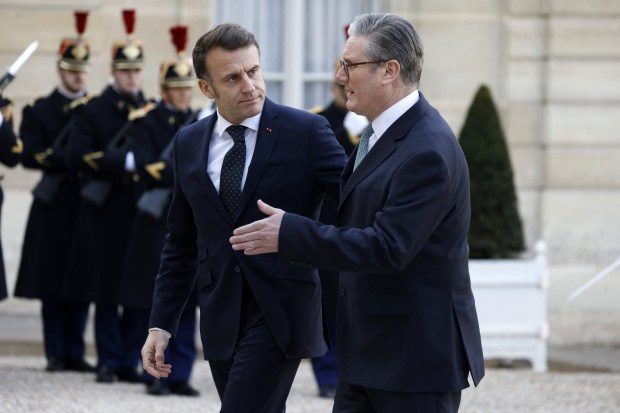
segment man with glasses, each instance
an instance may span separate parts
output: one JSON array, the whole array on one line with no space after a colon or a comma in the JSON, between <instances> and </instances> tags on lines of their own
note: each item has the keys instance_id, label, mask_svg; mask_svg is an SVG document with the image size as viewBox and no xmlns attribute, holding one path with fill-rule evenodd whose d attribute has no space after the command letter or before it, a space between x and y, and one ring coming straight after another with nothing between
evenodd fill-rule
<instances>
[{"instance_id":1,"label":"man with glasses","mask_svg":"<svg viewBox=\"0 0 620 413\"><path fill-rule=\"evenodd\" d=\"M339 379L333 412L379 412L383 413L420 412L452 413L458 411L462 389L468 387L468 374L476 386L485 374L477 315L469 278L467 236L470 217L469 181L466 161L455 136L441 116L418 90L423 58L421 41L412 25L401 17L389 14L370 14L357 17L350 27L338 79L344 83L348 109L367 117L372 124L364 132L343 173L337 227L325 225L259 202L259 208L270 217L236 230L231 242L235 251L244 250L248 256L279 251L279 265L298 265L340 270L337 336Z\"/></svg>"}]
</instances>

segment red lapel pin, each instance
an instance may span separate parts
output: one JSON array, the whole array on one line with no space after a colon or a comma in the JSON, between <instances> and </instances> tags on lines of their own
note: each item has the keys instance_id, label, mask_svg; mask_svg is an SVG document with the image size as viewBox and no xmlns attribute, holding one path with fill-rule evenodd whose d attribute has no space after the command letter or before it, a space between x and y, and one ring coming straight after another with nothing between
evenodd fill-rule
<instances>
[{"instance_id":1,"label":"red lapel pin","mask_svg":"<svg viewBox=\"0 0 620 413\"><path fill-rule=\"evenodd\" d=\"M266 131L269 133L271 133L272 129L271 131L271 128L266 128Z\"/></svg>"}]
</instances>

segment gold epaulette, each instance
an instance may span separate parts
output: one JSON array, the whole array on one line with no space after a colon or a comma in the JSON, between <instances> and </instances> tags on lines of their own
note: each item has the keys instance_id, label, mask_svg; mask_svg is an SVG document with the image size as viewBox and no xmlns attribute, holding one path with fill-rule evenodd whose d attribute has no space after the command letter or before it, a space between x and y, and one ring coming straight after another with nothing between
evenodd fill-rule
<instances>
[{"instance_id":1,"label":"gold epaulette","mask_svg":"<svg viewBox=\"0 0 620 413\"><path fill-rule=\"evenodd\" d=\"M308 112L310 112L316 114L320 113L320 112L324 111L325 107L321 105L318 105L316 106L309 109L308 108Z\"/></svg>"},{"instance_id":2,"label":"gold epaulette","mask_svg":"<svg viewBox=\"0 0 620 413\"><path fill-rule=\"evenodd\" d=\"M87 103L96 96L93 95L86 95L82 97L72 100L69 105L69 109L72 110L79 106L83 105Z\"/></svg>"},{"instance_id":3,"label":"gold epaulette","mask_svg":"<svg viewBox=\"0 0 620 413\"><path fill-rule=\"evenodd\" d=\"M141 118L145 116L151 111L157 107L157 104L153 102L148 102L148 103L141 107L133 110L129 113L128 118L129 121L133 121L137 119Z\"/></svg>"},{"instance_id":4,"label":"gold epaulette","mask_svg":"<svg viewBox=\"0 0 620 413\"><path fill-rule=\"evenodd\" d=\"M44 96L40 96L38 97L29 99L25 105L24 108L29 107L33 107L39 100L44 99Z\"/></svg>"}]
</instances>

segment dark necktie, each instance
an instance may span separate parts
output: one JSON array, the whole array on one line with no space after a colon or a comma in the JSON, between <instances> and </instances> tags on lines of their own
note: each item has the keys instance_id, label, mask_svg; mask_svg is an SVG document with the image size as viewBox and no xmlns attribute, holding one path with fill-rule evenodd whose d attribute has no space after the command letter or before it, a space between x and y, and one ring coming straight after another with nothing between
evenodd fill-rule
<instances>
[{"instance_id":1,"label":"dark necktie","mask_svg":"<svg viewBox=\"0 0 620 413\"><path fill-rule=\"evenodd\" d=\"M245 162L246 154L245 137L244 137L246 126L232 125L225 130L232 138L234 142L233 146L226 154L223 161L220 177L220 190L219 195L229 216L234 219L240 202L241 194L241 185Z\"/></svg>"},{"instance_id":2,"label":"dark necktie","mask_svg":"<svg viewBox=\"0 0 620 413\"><path fill-rule=\"evenodd\" d=\"M355 170L367 154L368 150L370 136L374 133L371 123L363 130L360 140L357 151L356 159L355 160L353 170Z\"/></svg>"}]
</instances>

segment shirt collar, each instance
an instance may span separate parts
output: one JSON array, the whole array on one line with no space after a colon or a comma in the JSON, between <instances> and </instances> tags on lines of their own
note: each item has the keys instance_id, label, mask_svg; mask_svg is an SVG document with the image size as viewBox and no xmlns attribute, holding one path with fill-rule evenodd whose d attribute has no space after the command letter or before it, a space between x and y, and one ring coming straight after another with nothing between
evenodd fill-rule
<instances>
[{"instance_id":1,"label":"shirt collar","mask_svg":"<svg viewBox=\"0 0 620 413\"><path fill-rule=\"evenodd\" d=\"M224 118L223 118L220 113L217 109L217 119L215 129L219 135L222 137L226 129L233 124L229 122ZM246 118L240 125L253 130L254 131L258 131L259 127L260 119L262 112L252 117Z\"/></svg>"},{"instance_id":2,"label":"shirt collar","mask_svg":"<svg viewBox=\"0 0 620 413\"><path fill-rule=\"evenodd\" d=\"M419 93L417 89L387 109L376 118L372 123L373 131L377 138L380 138L391 125L415 104L419 101Z\"/></svg>"}]
</instances>

